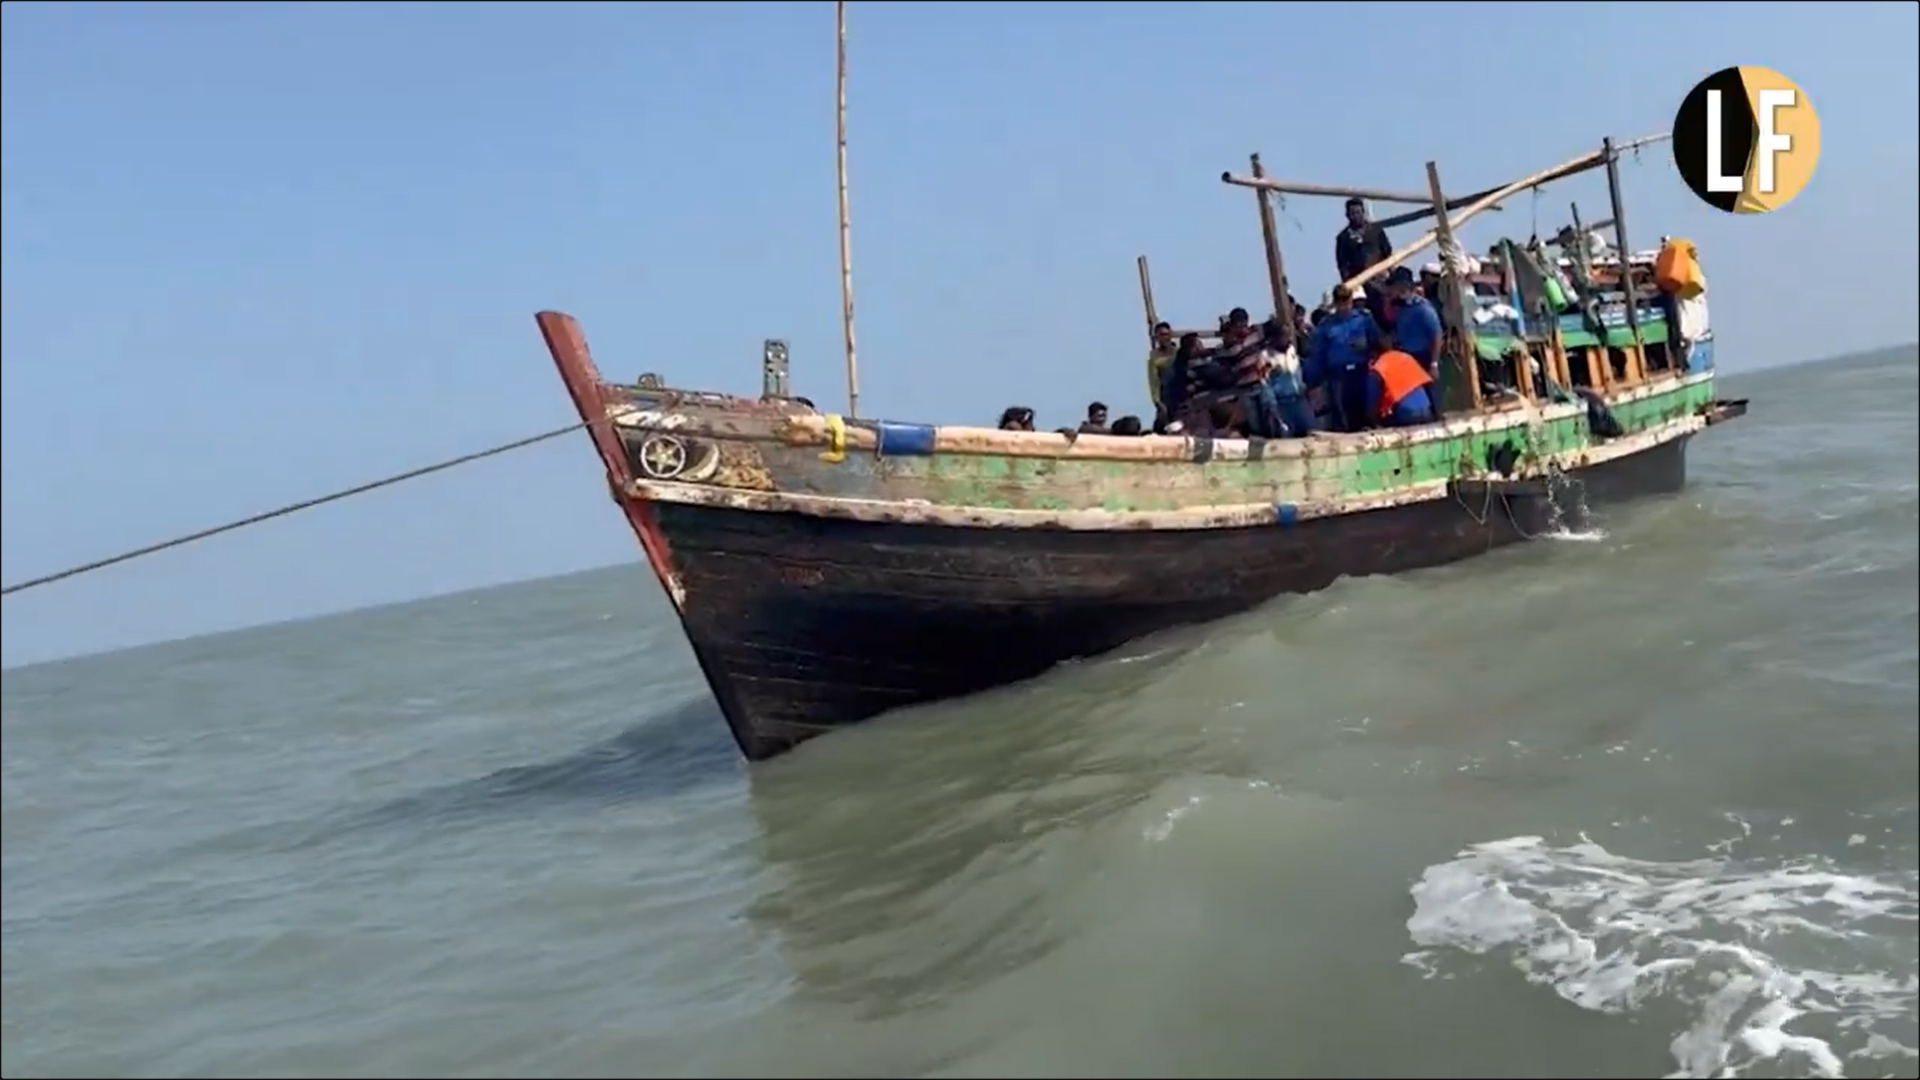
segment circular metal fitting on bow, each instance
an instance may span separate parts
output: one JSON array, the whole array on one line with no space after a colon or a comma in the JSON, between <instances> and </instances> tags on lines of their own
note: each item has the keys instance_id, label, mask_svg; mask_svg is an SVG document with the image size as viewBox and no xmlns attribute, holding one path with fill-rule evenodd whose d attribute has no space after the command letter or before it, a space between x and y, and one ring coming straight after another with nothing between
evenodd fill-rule
<instances>
[{"instance_id":1,"label":"circular metal fitting on bow","mask_svg":"<svg viewBox=\"0 0 1920 1080\"><path fill-rule=\"evenodd\" d=\"M649 478L657 480L671 480L683 473L687 468L689 457L685 444L676 436L661 434L649 435L642 444L638 458L641 469Z\"/></svg>"}]
</instances>

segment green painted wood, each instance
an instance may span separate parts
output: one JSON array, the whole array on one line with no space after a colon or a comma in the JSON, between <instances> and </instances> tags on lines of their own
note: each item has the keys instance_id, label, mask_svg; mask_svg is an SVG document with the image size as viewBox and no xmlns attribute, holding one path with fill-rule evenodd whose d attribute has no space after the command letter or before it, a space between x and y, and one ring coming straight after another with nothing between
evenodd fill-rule
<instances>
[{"instance_id":1,"label":"green painted wood","mask_svg":"<svg viewBox=\"0 0 1920 1080\"><path fill-rule=\"evenodd\" d=\"M1530 425L1519 416L1512 426L1413 443L1401 447L1361 451L1344 449L1333 440L1313 440L1309 445L1324 452L1259 460L1193 462L1134 462L943 453L925 457L889 458L875 464L873 498L921 498L938 505L1008 509L1148 511L1267 502L1301 503L1350 496L1376 495L1414 484L1447 479L1482 467L1490 451L1509 442L1524 460L1546 455L1571 455L1596 445L1583 413ZM1629 435L1692 415L1713 400L1713 382L1709 378L1637 400L1613 403L1614 414Z\"/></svg>"}]
</instances>

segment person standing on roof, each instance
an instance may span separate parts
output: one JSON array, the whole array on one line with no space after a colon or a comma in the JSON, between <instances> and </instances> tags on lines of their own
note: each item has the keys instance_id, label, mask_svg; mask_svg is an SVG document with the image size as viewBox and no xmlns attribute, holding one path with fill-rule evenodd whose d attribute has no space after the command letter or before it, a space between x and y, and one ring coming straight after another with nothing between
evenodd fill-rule
<instances>
[{"instance_id":1,"label":"person standing on roof","mask_svg":"<svg viewBox=\"0 0 1920 1080\"><path fill-rule=\"evenodd\" d=\"M1393 253L1392 245L1383 227L1369 220L1365 202L1356 196L1345 201L1346 225L1336 236L1336 265L1342 282L1349 281L1369 267L1385 260ZM1383 318L1385 294L1373 280L1365 284L1368 310L1379 320Z\"/></svg>"}]
</instances>

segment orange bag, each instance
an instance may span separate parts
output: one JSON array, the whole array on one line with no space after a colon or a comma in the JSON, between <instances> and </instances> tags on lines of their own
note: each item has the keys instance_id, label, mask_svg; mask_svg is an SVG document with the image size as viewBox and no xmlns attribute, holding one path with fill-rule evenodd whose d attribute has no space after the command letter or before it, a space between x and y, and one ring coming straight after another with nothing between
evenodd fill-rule
<instances>
[{"instance_id":1,"label":"orange bag","mask_svg":"<svg viewBox=\"0 0 1920 1080\"><path fill-rule=\"evenodd\" d=\"M1697 249L1691 241L1679 238L1670 238L1664 243L1655 260L1654 279L1659 288L1682 299L1692 299L1704 292L1706 283L1697 258Z\"/></svg>"}]
</instances>

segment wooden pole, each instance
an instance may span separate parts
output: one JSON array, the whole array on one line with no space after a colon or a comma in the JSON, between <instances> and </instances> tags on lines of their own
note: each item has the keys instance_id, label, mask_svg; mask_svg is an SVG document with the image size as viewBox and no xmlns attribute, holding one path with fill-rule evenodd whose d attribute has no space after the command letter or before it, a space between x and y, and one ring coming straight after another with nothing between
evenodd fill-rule
<instances>
[{"instance_id":1,"label":"wooden pole","mask_svg":"<svg viewBox=\"0 0 1920 1080\"><path fill-rule=\"evenodd\" d=\"M1618 151L1610 136L1603 141L1609 195L1612 206L1613 224L1620 263L1620 281L1625 297L1626 319L1643 378L1645 374L1643 343L1638 321L1636 299L1632 280L1631 249L1628 242L1618 164ZM1577 240L1584 245L1587 239L1582 235Z\"/></svg>"},{"instance_id":2,"label":"wooden pole","mask_svg":"<svg viewBox=\"0 0 1920 1080\"><path fill-rule=\"evenodd\" d=\"M1153 294L1148 261L1146 255L1140 255L1136 261L1148 339L1151 344L1153 337L1153 332L1158 320Z\"/></svg>"},{"instance_id":3,"label":"wooden pole","mask_svg":"<svg viewBox=\"0 0 1920 1080\"><path fill-rule=\"evenodd\" d=\"M1580 270L1583 281L1582 290L1583 301L1592 284L1592 270L1588 234L1575 201L1569 203L1574 235L1574 249L1566 253ZM1615 381L1604 341L1598 347L1583 350L1586 359L1588 378L1592 389L1605 393Z\"/></svg>"},{"instance_id":4,"label":"wooden pole","mask_svg":"<svg viewBox=\"0 0 1920 1080\"><path fill-rule=\"evenodd\" d=\"M1448 346L1446 360L1450 361L1457 382L1465 391L1462 404L1476 412L1482 404L1477 357L1474 347L1472 326L1463 323L1460 317L1464 301L1466 284L1456 270L1443 261L1442 278L1445 295L1439 298L1443 330L1442 343ZM1435 162L1428 161L1426 170L1435 223L1434 231L1437 239L1448 244L1454 242L1452 227Z\"/></svg>"},{"instance_id":5,"label":"wooden pole","mask_svg":"<svg viewBox=\"0 0 1920 1080\"><path fill-rule=\"evenodd\" d=\"M836 0L837 51L837 85L836 104L839 241L844 349L848 392L848 416L857 418L859 400L854 305L851 266L850 224L848 187L846 109L847 97L846 0Z\"/></svg>"},{"instance_id":6,"label":"wooden pole","mask_svg":"<svg viewBox=\"0 0 1920 1080\"><path fill-rule=\"evenodd\" d=\"M1226 171L1221 174L1222 183L1283 194L1331 197L1355 197L1379 202L1416 204L1426 207L1430 201L1427 196L1414 194L1409 192L1315 184L1282 180L1269 177L1262 170L1256 170L1249 176L1240 176ZM1458 208L1493 190L1489 188L1484 191L1452 199L1448 209ZM1416 212L1423 216L1431 211L1424 210Z\"/></svg>"},{"instance_id":7,"label":"wooden pole","mask_svg":"<svg viewBox=\"0 0 1920 1080\"><path fill-rule=\"evenodd\" d=\"M1255 189L1274 313L1287 333L1287 340L1291 340L1295 323L1285 279L1284 264L1277 237L1277 228L1272 203L1272 192L1267 189ZM1250 167L1254 177L1263 179L1265 175L1259 154L1250 155Z\"/></svg>"},{"instance_id":8,"label":"wooden pole","mask_svg":"<svg viewBox=\"0 0 1920 1080\"><path fill-rule=\"evenodd\" d=\"M1389 229L1421 221L1434 216L1434 208L1429 205L1374 221L1384 229ZM1447 201L1446 205L1449 210L1464 207L1493 189L1468 195L1452 198ZM1494 212L1504 211L1504 207L1497 205L1489 209Z\"/></svg>"},{"instance_id":9,"label":"wooden pole","mask_svg":"<svg viewBox=\"0 0 1920 1080\"><path fill-rule=\"evenodd\" d=\"M1437 241L1445 243L1453 242L1452 222L1450 218L1438 175L1436 162L1428 161L1425 166L1435 222L1434 231ZM1443 272L1452 273L1444 265Z\"/></svg>"}]
</instances>

